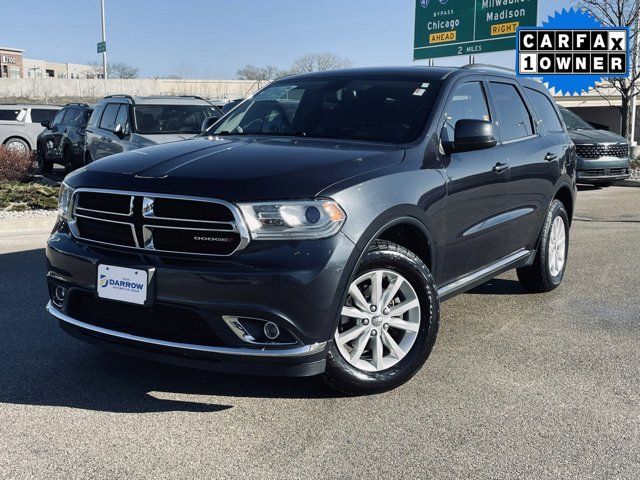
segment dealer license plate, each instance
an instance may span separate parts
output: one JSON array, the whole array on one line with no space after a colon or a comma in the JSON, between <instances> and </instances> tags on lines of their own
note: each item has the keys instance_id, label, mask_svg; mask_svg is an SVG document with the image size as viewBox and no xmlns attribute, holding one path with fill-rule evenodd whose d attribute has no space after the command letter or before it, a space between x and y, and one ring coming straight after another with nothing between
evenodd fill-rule
<instances>
[{"instance_id":1,"label":"dealer license plate","mask_svg":"<svg viewBox=\"0 0 640 480\"><path fill-rule=\"evenodd\" d=\"M148 279L148 272L144 270L135 269L103 264L98 265L97 282L97 291L98 297L108 299L143 305L147 299Z\"/></svg>"}]
</instances>

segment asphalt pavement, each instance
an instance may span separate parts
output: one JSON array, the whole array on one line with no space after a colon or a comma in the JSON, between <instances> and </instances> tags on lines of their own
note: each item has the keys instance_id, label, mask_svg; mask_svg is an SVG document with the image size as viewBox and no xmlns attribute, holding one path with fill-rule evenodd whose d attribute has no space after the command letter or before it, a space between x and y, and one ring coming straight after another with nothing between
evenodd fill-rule
<instances>
[{"instance_id":1,"label":"asphalt pavement","mask_svg":"<svg viewBox=\"0 0 640 480\"><path fill-rule=\"evenodd\" d=\"M44 244L52 218L0 223L0 478L388 478L639 478L640 461L640 183L625 182L624 186L580 190L571 238L568 268L562 287L549 294L525 295L511 272L443 304L440 334L429 361L411 382L394 391L376 396L349 398L337 396L315 379L280 379L222 375L122 357L82 343L64 334L46 311Z\"/></svg>"}]
</instances>

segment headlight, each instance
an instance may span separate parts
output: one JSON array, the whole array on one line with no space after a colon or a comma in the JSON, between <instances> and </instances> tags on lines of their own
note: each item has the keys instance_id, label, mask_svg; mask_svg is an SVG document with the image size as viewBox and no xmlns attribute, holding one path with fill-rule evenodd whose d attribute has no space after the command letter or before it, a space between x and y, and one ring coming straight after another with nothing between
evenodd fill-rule
<instances>
[{"instance_id":1,"label":"headlight","mask_svg":"<svg viewBox=\"0 0 640 480\"><path fill-rule=\"evenodd\" d=\"M346 214L335 201L323 199L306 201L289 201L256 203L239 205L253 239L315 239L328 237L337 233L346 219Z\"/></svg>"},{"instance_id":2,"label":"headlight","mask_svg":"<svg viewBox=\"0 0 640 480\"><path fill-rule=\"evenodd\" d=\"M58 206L58 213L60 217L67 221L71 220L72 206L72 201L73 197L74 189L69 186L63 182L60 188Z\"/></svg>"}]
</instances>

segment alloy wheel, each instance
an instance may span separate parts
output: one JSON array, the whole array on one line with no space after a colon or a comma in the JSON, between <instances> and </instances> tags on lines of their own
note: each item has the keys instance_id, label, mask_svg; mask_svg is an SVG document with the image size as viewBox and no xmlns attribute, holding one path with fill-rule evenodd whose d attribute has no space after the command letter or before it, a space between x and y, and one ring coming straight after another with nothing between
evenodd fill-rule
<instances>
[{"instance_id":1,"label":"alloy wheel","mask_svg":"<svg viewBox=\"0 0 640 480\"><path fill-rule=\"evenodd\" d=\"M552 223L549 240L548 255L548 264L550 273L554 277L558 276L562 271L565 263L566 249L566 233L564 221L560 216L557 216Z\"/></svg>"},{"instance_id":2,"label":"alloy wheel","mask_svg":"<svg viewBox=\"0 0 640 480\"><path fill-rule=\"evenodd\" d=\"M421 315L419 300L415 290L408 280L396 271L380 269L365 273L351 283L346 302L342 309L340 322L334 336L335 343L340 353L347 362L358 369L369 372L376 372L390 368L404 358L413 346L418 335Z\"/></svg>"}]
</instances>

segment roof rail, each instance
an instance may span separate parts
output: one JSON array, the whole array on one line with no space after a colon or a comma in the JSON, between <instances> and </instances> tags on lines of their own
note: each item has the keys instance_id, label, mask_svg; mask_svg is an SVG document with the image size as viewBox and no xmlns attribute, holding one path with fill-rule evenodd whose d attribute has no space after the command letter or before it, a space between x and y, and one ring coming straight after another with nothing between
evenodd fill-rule
<instances>
[{"instance_id":1,"label":"roof rail","mask_svg":"<svg viewBox=\"0 0 640 480\"><path fill-rule=\"evenodd\" d=\"M475 63L471 64L466 64L459 68L466 69L483 69L496 70L510 73L515 74L515 70L509 68L488 64Z\"/></svg>"},{"instance_id":2,"label":"roof rail","mask_svg":"<svg viewBox=\"0 0 640 480\"><path fill-rule=\"evenodd\" d=\"M191 98L201 100L213 105L213 103L209 100L197 95L179 95L179 97L184 98Z\"/></svg>"},{"instance_id":3,"label":"roof rail","mask_svg":"<svg viewBox=\"0 0 640 480\"><path fill-rule=\"evenodd\" d=\"M132 103L136 103L135 102L134 98L130 95L126 94L111 94L113 95L108 95L102 98L126 98L130 100L131 100Z\"/></svg>"},{"instance_id":4,"label":"roof rail","mask_svg":"<svg viewBox=\"0 0 640 480\"><path fill-rule=\"evenodd\" d=\"M79 102L70 102L64 105L67 106L74 105L88 107L89 105L85 103Z\"/></svg>"}]
</instances>

